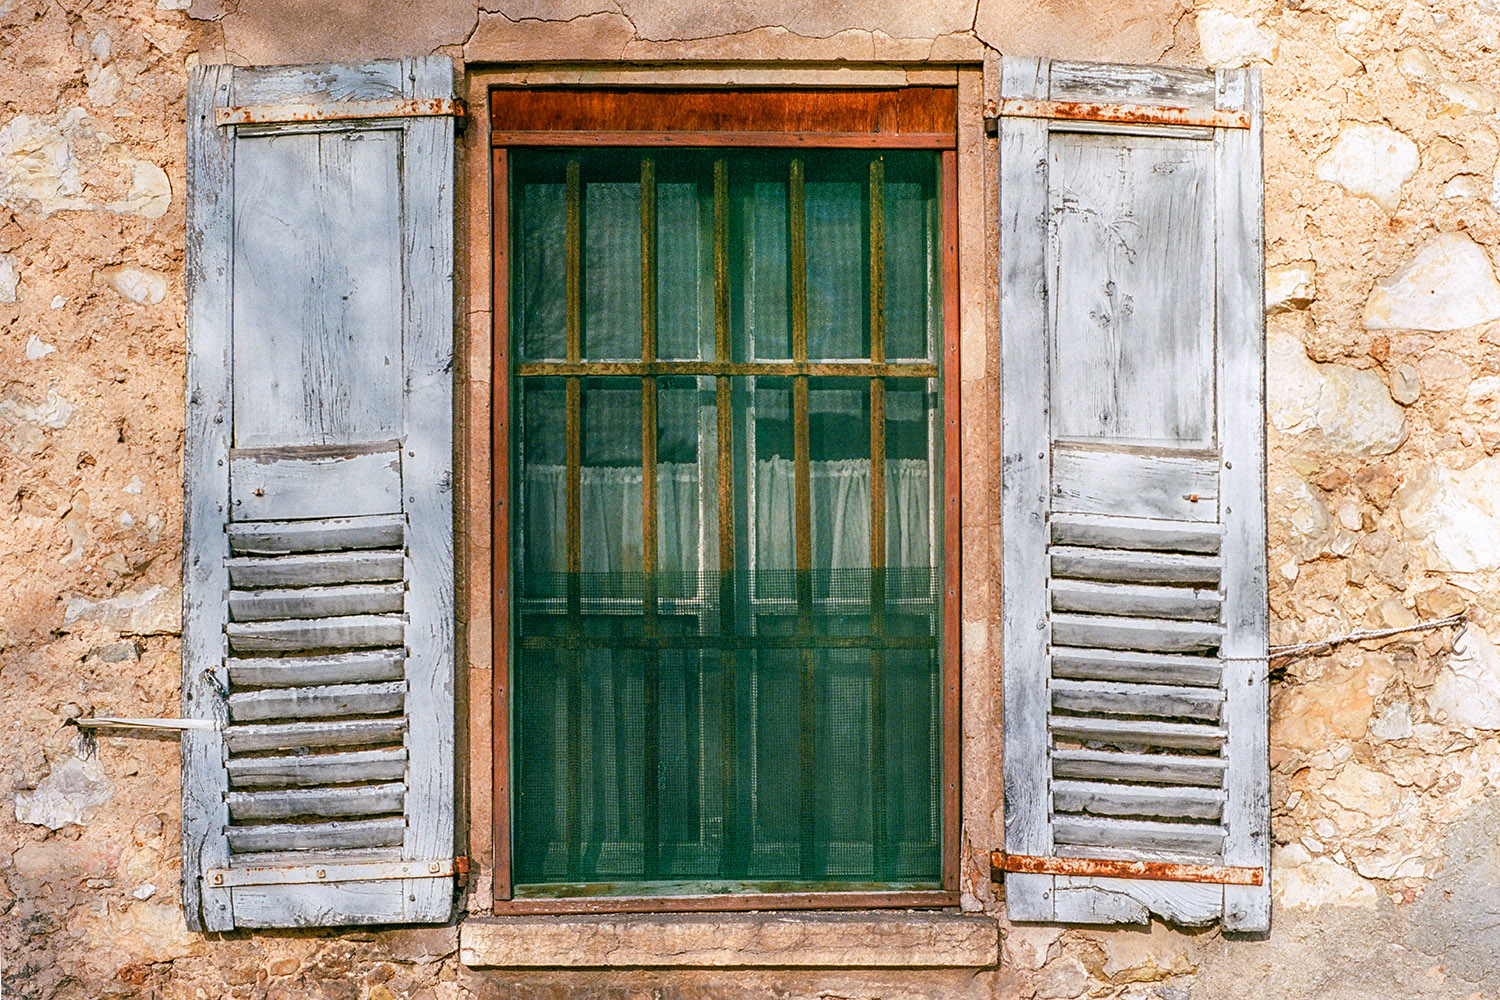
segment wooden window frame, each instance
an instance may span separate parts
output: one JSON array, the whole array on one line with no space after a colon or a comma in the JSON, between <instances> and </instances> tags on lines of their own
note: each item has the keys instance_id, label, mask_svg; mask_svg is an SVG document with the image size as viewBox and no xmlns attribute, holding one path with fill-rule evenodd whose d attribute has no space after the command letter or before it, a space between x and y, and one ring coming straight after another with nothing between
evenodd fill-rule
<instances>
[{"instance_id":1,"label":"wooden window frame","mask_svg":"<svg viewBox=\"0 0 1500 1000\"><path fill-rule=\"evenodd\" d=\"M492 533L490 604L493 677L491 695L493 911L494 915L949 907L958 905L962 812L960 401L960 345L957 88L951 86L844 89L744 87L643 89L604 86L547 88L489 87L490 216L492 265L490 445ZM509 149L570 146L643 146L668 147L924 149L941 153L942 380L943 460L943 598L940 667L942 680L941 733L941 887L931 890L763 892L718 895L530 897L514 899L511 860L512 569L510 564L512 431L511 421ZM534 117L524 123L507 116L506 96L520 97ZM625 116L629 129L579 127L602 122L605 115ZM666 115L665 93L681 99ZM829 98L824 114L817 114L817 97ZM737 98L728 106L715 99L728 92ZM579 114L575 107L592 99L595 105ZM866 125L863 131L847 131L850 121ZM945 128L933 128L934 113Z\"/></svg>"}]
</instances>

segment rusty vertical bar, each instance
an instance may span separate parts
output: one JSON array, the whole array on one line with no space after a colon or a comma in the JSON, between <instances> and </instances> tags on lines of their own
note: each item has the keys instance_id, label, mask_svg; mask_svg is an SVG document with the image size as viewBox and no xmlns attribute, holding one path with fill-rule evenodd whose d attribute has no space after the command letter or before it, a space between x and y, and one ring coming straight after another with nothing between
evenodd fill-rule
<instances>
[{"instance_id":1,"label":"rusty vertical bar","mask_svg":"<svg viewBox=\"0 0 1500 1000\"><path fill-rule=\"evenodd\" d=\"M960 854L962 747L961 712L961 668L960 611L962 534L961 527L960 423L959 302L957 190L957 152L943 151L940 182L943 333L942 349L943 437L943 586L942 649L941 664L944 695L942 717L943 758L942 867L944 888L957 889Z\"/></svg>"},{"instance_id":2,"label":"rusty vertical bar","mask_svg":"<svg viewBox=\"0 0 1500 1000\"><path fill-rule=\"evenodd\" d=\"M581 378L573 376L566 379L565 427L566 553L566 633L574 641L569 651L566 687L567 713L566 731L567 757L566 794L564 816L568 870L571 877L578 878L582 835L582 706L581 589ZM565 290L566 315L565 320L567 360L577 363L581 358L581 299L582 189L580 160L569 160L566 169Z\"/></svg>"},{"instance_id":3,"label":"rusty vertical bar","mask_svg":"<svg viewBox=\"0 0 1500 1000\"><path fill-rule=\"evenodd\" d=\"M720 633L729 640L737 636L735 569L732 380L727 374L716 377L717 455L716 463L718 514ZM732 642L720 655L721 675L721 788L723 814L723 870L730 875L743 873L745 859L741 850L740 807L738 768L738 680L739 654ZM728 162L718 157L713 165L713 237L715 360L722 362L732 359L732 336L730 322Z\"/></svg>"},{"instance_id":4,"label":"rusty vertical bar","mask_svg":"<svg viewBox=\"0 0 1500 1000\"><path fill-rule=\"evenodd\" d=\"M870 492L869 503L870 631L875 640L886 638L886 596L887 501L886 478L886 383L878 376L870 380ZM876 878L886 878L891 864L891 841L887 811L887 651L877 643L870 652L871 713L872 851ZM885 188L884 159L877 155L871 161L869 171L869 334L871 362L885 364Z\"/></svg>"},{"instance_id":5,"label":"rusty vertical bar","mask_svg":"<svg viewBox=\"0 0 1500 1000\"><path fill-rule=\"evenodd\" d=\"M658 647L658 588L657 379L648 376L641 379L642 405L642 552L644 632L646 639L643 690L643 871L646 879L656 878L659 867L659 721L660 651ZM641 358L646 364L656 359L656 180L654 160L648 157L641 160Z\"/></svg>"},{"instance_id":6,"label":"rusty vertical bar","mask_svg":"<svg viewBox=\"0 0 1500 1000\"><path fill-rule=\"evenodd\" d=\"M796 632L802 638L813 634L813 612L809 387L807 375L792 377L793 440L794 444L794 532L795 546ZM799 744L800 780L799 856L801 877L810 878L817 874L816 651L805 646L799 650ZM804 364L808 359L805 166L800 157L790 162L788 197L792 340L792 361Z\"/></svg>"},{"instance_id":7,"label":"rusty vertical bar","mask_svg":"<svg viewBox=\"0 0 1500 1000\"><path fill-rule=\"evenodd\" d=\"M491 612L493 681L491 694L492 740L493 895L496 900L510 900L513 889L511 841L511 585L510 562L511 540L511 483L509 255L510 205L508 151L499 148L492 155L492 345L491 456L493 516L491 532L492 574Z\"/></svg>"}]
</instances>

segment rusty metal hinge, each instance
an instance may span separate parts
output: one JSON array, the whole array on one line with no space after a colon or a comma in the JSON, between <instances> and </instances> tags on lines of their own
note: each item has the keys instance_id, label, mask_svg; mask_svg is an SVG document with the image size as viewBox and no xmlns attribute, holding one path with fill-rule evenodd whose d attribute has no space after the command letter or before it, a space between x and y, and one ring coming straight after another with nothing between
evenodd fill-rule
<instances>
[{"instance_id":1,"label":"rusty metal hinge","mask_svg":"<svg viewBox=\"0 0 1500 1000\"><path fill-rule=\"evenodd\" d=\"M461 123L468 117L463 100L456 98L423 98L368 101L344 101L321 104L290 104L220 107L215 109L215 121L218 126L336 121L347 120L368 120L440 116L453 117Z\"/></svg>"},{"instance_id":2,"label":"rusty metal hinge","mask_svg":"<svg viewBox=\"0 0 1500 1000\"><path fill-rule=\"evenodd\" d=\"M1169 125L1248 129L1251 124L1249 115L1245 112L1165 106L1108 104L1091 102L1071 102L1009 98L1002 101L999 110L1000 116L1075 121L1088 121L1127 124Z\"/></svg>"},{"instance_id":3,"label":"rusty metal hinge","mask_svg":"<svg viewBox=\"0 0 1500 1000\"><path fill-rule=\"evenodd\" d=\"M1257 867L1239 867L1160 862L1032 856L995 851L991 857L992 868L1002 872L1090 877L1102 877L1259 886L1263 884L1264 869Z\"/></svg>"}]
</instances>

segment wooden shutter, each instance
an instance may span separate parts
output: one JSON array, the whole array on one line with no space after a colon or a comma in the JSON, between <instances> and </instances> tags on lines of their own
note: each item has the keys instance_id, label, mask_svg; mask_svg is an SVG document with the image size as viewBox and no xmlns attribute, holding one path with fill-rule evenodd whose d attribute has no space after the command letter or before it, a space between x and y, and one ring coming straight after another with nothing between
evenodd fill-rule
<instances>
[{"instance_id":1,"label":"wooden shutter","mask_svg":"<svg viewBox=\"0 0 1500 1000\"><path fill-rule=\"evenodd\" d=\"M997 854L1012 920L1092 923L1143 922L1152 914L1189 925L1221 920L1228 930L1263 930L1269 923L1261 167L1258 75L1250 70L1206 72L1004 59L999 131L1002 379L1005 848Z\"/></svg>"},{"instance_id":2,"label":"wooden shutter","mask_svg":"<svg viewBox=\"0 0 1500 1000\"><path fill-rule=\"evenodd\" d=\"M453 897L453 595L451 454L453 83L448 59L420 58L344 66L194 69L189 93L188 356L183 657L183 714L219 723L215 730L188 732L183 745L183 896L189 924L200 929L446 921Z\"/></svg>"}]
</instances>

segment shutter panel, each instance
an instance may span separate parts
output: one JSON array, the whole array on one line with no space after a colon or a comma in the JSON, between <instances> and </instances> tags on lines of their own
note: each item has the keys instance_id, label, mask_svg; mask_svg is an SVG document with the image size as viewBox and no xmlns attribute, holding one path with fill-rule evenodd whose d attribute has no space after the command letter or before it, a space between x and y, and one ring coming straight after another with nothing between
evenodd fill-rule
<instances>
[{"instance_id":1,"label":"shutter panel","mask_svg":"<svg viewBox=\"0 0 1500 1000\"><path fill-rule=\"evenodd\" d=\"M1269 777L1267 760L1261 169L1258 76L1252 70L1205 72L1005 58L999 126L1003 465L1003 572L1006 844L998 856L1012 920L1092 923L1146 922L1152 914L1188 925L1222 920L1228 930L1261 930L1269 925Z\"/></svg>"},{"instance_id":2,"label":"shutter panel","mask_svg":"<svg viewBox=\"0 0 1500 1000\"><path fill-rule=\"evenodd\" d=\"M190 731L183 740L183 896L189 924L199 929L447 921L452 911L454 861L452 452L452 272L453 80L447 59L418 58L357 65L250 69L214 65L193 70L189 95L188 376L183 655L183 714L220 723L214 731Z\"/></svg>"}]
</instances>

